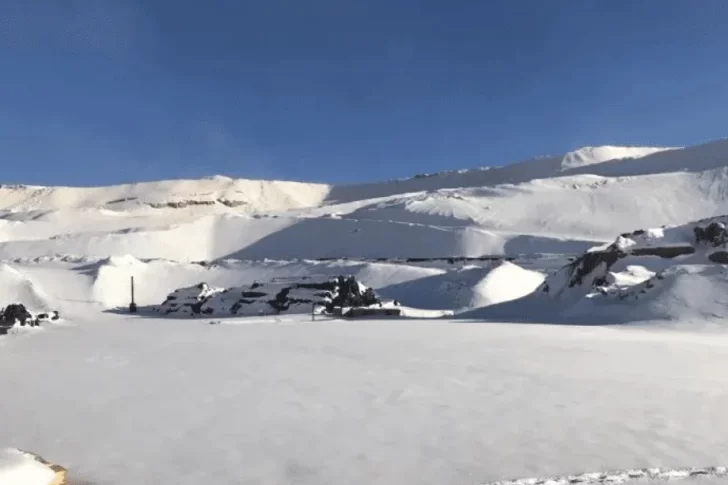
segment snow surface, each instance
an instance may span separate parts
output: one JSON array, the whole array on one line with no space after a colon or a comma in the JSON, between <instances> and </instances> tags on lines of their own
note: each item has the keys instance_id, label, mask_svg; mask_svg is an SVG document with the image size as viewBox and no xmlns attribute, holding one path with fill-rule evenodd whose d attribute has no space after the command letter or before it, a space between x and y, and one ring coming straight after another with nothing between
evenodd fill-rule
<instances>
[{"instance_id":1,"label":"snow surface","mask_svg":"<svg viewBox=\"0 0 728 485\"><path fill-rule=\"evenodd\" d=\"M0 335L0 444L37 452L66 467L78 483L107 485L136 483L379 484L404 483L534 485L572 481L591 483L641 482L680 478L702 484L726 481L719 471L692 476L684 469L725 466L728 393L723 370L728 362L728 271L714 260L727 244L696 241L696 229L727 221L728 189L728 141L683 148L591 147L502 167L420 175L411 179L348 186L230 179L176 180L96 188L0 186L0 306L23 302L31 312L59 310L63 321L42 323L41 330ZM325 278L349 274L387 300L398 300L407 318L376 321L293 315L219 318L219 326L198 320L154 317L144 311L174 291L205 281L212 287L237 288L309 277ZM128 315L131 276L141 314Z\"/></svg>"},{"instance_id":2,"label":"snow surface","mask_svg":"<svg viewBox=\"0 0 728 485\"><path fill-rule=\"evenodd\" d=\"M0 449L0 484L5 485L49 485L55 477L55 473L47 466L39 462L31 455L16 449L10 448Z\"/></svg>"},{"instance_id":3,"label":"snow surface","mask_svg":"<svg viewBox=\"0 0 728 485\"><path fill-rule=\"evenodd\" d=\"M724 463L728 447L726 407L728 403L728 341L724 335L692 334L670 331L499 324L413 321L311 322L293 317L239 320L246 325L208 325L204 322L96 315L74 327L63 327L12 342L0 350L0 389L11 390L0 402L0 442L38 451L69 468L69 476L107 485L135 483L218 484L258 483L341 484L473 484L524 476L554 476L589 471L652 467L712 466Z\"/></svg>"}]
</instances>

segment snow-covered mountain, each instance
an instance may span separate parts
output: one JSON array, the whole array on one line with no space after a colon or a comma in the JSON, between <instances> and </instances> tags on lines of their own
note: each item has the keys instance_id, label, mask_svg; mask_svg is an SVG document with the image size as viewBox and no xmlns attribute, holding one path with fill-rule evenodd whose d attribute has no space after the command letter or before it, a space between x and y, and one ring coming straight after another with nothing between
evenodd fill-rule
<instances>
[{"instance_id":1,"label":"snow-covered mountain","mask_svg":"<svg viewBox=\"0 0 728 485\"><path fill-rule=\"evenodd\" d=\"M0 186L0 288L40 310L74 311L73 301L87 301L101 309L127 305L127 278L137 275L139 303L158 306L172 291L204 282L221 287L238 287L275 278L316 274L328 277L349 274L388 297L430 311L468 311L525 297L562 264L594 247L611 243L616 235L641 228L680 224L728 213L728 140L683 148L589 146L559 156L543 157L499 167L416 175L409 179L343 186L297 182L238 180L218 176L197 180L173 180L94 188L19 186ZM67 284L62 288L48 282L50 276Z\"/></svg>"},{"instance_id":2,"label":"snow-covered mountain","mask_svg":"<svg viewBox=\"0 0 728 485\"><path fill-rule=\"evenodd\" d=\"M186 261L222 259L367 257L371 258L468 256L543 253L578 253L593 245L609 241L615 233L662 224L676 224L728 212L728 142L723 141L686 148L587 147L556 157L546 157L500 167L421 175L404 180L344 186L273 181L235 180L221 176L198 180L175 180L96 188L8 186L0 187L0 259L70 254L99 257L128 254L142 258L163 258Z\"/></svg>"}]
</instances>

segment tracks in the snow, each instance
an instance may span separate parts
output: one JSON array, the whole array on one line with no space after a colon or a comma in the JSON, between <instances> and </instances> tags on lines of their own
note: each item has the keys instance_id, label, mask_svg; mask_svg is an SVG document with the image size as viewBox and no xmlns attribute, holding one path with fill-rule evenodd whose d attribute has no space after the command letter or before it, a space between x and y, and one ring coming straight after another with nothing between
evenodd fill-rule
<instances>
[{"instance_id":1,"label":"tracks in the snow","mask_svg":"<svg viewBox=\"0 0 728 485\"><path fill-rule=\"evenodd\" d=\"M695 468L653 468L635 469L606 472L595 472L560 476L536 478L526 478L496 481L483 483L480 485L575 485L608 484L619 484L634 480L656 480L663 481L693 478L728 477L728 467L719 466L717 467Z\"/></svg>"}]
</instances>

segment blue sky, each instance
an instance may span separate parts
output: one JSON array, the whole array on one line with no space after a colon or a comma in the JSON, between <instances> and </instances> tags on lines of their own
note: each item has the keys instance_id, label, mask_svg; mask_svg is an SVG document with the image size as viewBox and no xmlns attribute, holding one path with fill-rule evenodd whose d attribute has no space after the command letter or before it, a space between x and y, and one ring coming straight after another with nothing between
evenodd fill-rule
<instances>
[{"instance_id":1,"label":"blue sky","mask_svg":"<svg viewBox=\"0 0 728 485\"><path fill-rule=\"evenodd\" d=\"M237 177L298 179L331 182L375 180L449 169L502 164L544 154L556 154L588 144L685 145L726 136L728 105L728 3L723 0L438 0L192 0L39 0L0 3L0 183L88 185L221 174Z\"/></svg>"}]
</instances>

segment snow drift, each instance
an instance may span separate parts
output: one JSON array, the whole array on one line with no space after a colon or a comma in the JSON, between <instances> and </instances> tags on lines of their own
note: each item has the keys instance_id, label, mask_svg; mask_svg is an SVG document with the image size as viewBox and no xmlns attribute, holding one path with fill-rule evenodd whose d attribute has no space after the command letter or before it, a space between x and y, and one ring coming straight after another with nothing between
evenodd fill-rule
<instances>
[{"instance_id":1,"label":"snow drift","mask_svg":"<svg viewBox=\"0 0 728 485\"><path fill-rule=\"evenodd\" d=\"M0 306L20 302L34 311L39 311L50 310L52 306L49 295L28 277L7 263L0 263Z\"/></svg>"},{"instance_id":2,"label":"snow drift","mask_svg":"<svg viewBox=\"0 0 728 485\"><path fill-rule=\"evenodd\" d=\"M459 312L516 299L532 292L544 279L544 274L538 271L528 270L508 261L503 261L484 266L469 266L383 287L378 292L388 298L396 299L408 305L419 308L438 310L450 309Z\"/></svg>"}]
</instances>

